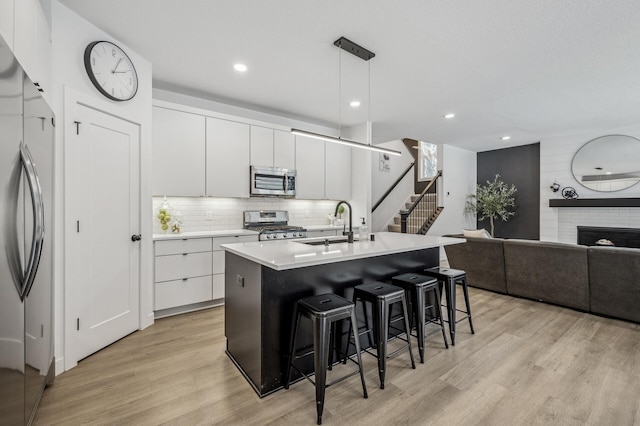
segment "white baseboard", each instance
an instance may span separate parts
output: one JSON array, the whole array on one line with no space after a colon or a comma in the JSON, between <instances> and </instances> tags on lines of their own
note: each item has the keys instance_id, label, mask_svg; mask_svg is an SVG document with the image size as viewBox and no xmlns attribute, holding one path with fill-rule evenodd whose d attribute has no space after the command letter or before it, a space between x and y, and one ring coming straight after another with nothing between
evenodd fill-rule
<instances>
[{"instance_id":1,"label":"white baseboard","mask_svg":"<svg viewBox=\"0 0 640 426\"><path fill-rule=\"evenodd\" d=\"M64 372L65 370L64 362L64 358L62 357L58 358L55 358L55 374L56 376Z\"/></svg>"}]
</instances>

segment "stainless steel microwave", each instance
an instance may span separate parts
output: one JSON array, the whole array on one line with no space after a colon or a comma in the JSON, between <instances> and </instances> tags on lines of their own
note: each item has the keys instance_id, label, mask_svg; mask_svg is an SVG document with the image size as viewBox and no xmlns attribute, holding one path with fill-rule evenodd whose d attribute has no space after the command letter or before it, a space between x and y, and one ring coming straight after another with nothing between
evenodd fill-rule
<instances>
[{"instance_id":1,"label":"stainless steel microwave","mask_svg":"<svg viewBox=\"0 0 640 426\"><path fill-rule=\"evenodd\" d=\"M250 166L250 196L294 197L296 193L296 170L273 167Z\"/></svg>"}]
</instances>

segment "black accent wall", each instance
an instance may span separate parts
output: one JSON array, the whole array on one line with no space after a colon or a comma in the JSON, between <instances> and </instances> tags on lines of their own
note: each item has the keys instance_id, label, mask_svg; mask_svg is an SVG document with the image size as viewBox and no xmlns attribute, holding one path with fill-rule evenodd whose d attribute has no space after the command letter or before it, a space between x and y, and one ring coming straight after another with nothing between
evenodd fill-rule
<instances>
[{"instance_id":1,"label":"black accent wall","mask_svg":"<svg viewBox=\"0 0 640 426\"><path fill-rule=\"evenodd\" d=\"M515 195L516 201L515 215L505 222L499 219L494 222L495 228L495 236L503 238L516 238L538 240L540 236L540 179L540 143L477 153L477 182L483 184L487 181L493 181L496 174L500 174L502 181L509 185L514 183L518 190ZM478 221L478 228L490 229L489 219Z\"/></svg>"}]
</instances>

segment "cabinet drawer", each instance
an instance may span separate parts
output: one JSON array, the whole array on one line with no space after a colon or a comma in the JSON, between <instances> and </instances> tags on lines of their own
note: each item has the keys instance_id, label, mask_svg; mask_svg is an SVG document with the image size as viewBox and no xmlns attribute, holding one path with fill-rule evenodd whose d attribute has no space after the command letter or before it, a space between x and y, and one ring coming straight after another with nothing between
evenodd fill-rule
<instances>
[{"instance_id":1,"label":"cabinet drawer","mask_svg":"<svg viewBox=\"0 0 640 426\"><path fill-rule=\"evenodd\" d=\"M227 237L213 237L213 250L224 250L219 246L222 244L226 244L248 242L258 242L258 234L254 235L231 236Z\"/></svg>"},{"instance_id":2,"label":"cabinet drawer","mask_svg":"<svg viewBox=\"0 0 640 426\"><path fill-rule=\"evenodd\" d=\"M207 301L212 299L212 279L210 275L209 276L199 277L163 282L155 284L155 310L159 310L189 304Z\"/></svg>"},{"instance_id":3,"label":"cabinet drawer","mask_svg":"<svg viewBox=\"0 0 640 426\"><path fill-rule=\"evenodd\" d=\"M212 245L211 238L193 238L189 239L165 240L155 242L155 256L169 255L187 253L191 253L211 251Z\"/></svg>"},{"instance_id":4,"label":"cabinet drawer","mask_svg":"<svg viewBox=\"0 0 640 426\"><path fill-rule=\"evenodd\" d=\"M211 252L206 252L202 253L189 253L185 254L155 257L155 282L159 282L199 276L212 275L212 259Z\"/></svg>"},{"instance_id":5,"label":"cabinet drawer","mask_svg":"<svg viewBox=\"0 0 640 426\"><path fill-rule=\"evenodd\" d=\"M212 300L220 299L225 297L225 274L213 274L212 277Z\"/></svg>"},{"instance_id":6,"label":"cabinet drawer","mask_svg":"<svg viewBox=\"0 0 640 426\"><path fill-rule=\"evenodd\" d=\"M224 273L225 271L225 252L224 250L220 250L218 251L214 251L213 254L213 273L216 274Z\"/></svg>"}]
</instances>

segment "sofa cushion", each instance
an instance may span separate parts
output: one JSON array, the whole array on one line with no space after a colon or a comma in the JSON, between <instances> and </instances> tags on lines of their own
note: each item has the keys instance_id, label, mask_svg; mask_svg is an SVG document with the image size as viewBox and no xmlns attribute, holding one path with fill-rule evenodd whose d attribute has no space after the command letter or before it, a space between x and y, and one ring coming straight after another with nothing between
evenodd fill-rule
<instances>
[{"instance_id":1,"label":"sofa cushion","mask_svg":"<svg viewBox=\"0 0 640 426\"><path fill-rule=\"evenodd\" d=\"M465 270L468 285L501 293L506 294L507 290L505 278L503 247L503 239L497 238L479 238L467 237L465 243L444 246L445 251L451 268Z\"/></svg>"},{"instance_id":2,"label":"sofa cushion","mask_svg":"<svg viewBox=\"0 0 640 426\"><path fill-rule=\"evenodd\" d=\"M524 240L510 239L504 241L505 268L508 294L534 299L588 311L589 307L589 285L587 253L587 247L570 244Z\"/></svg>"},{"instance_id":3,"label":"sofa cushion","mask_svg":"<svg viewBox=\"0 0 640 426\"><path fill-rule=\"evenodd\" d=\"M633 321L640 322L640 249L628 248L600 247L588 247L590 290L590 300L592 312Z\"/></svg>"},{"instance_id":4,"label":"sofa cushion","mask_svg":"<svg viewBox=\"0 0 640 426\"><path fill-rule=\"evenodd\" d=\"M485 229L481 229L471 230L463 229L463 236L465 237L486 238L491 238L491 236Z\"/></svg>"}]
</instances>

